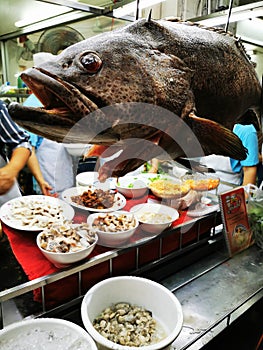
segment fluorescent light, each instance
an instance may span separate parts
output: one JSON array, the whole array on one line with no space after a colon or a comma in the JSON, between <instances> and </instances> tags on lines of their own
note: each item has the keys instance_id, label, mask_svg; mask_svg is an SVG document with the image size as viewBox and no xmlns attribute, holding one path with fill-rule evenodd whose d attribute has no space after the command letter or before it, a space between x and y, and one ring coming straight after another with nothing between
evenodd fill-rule
<instances>
[{"instance_id":1,"label":"fluorescent light","mask_svg":"<svg viewBox=\"0 0 263 350\"><path fill-rule=\"evenodd\" d=\"M250 19L263 16L263 8L258 8L256 9L247 11L243 11L235 13L232 13L230 17L229 22L236 22L247 19ZM215 17L213 17L202 20L195 22L205 25L215 25L213 26L219 25L226 24L228 16L228 13Z\"/></svg>"},{"instance_id":2,"label":"fluorescent light","mask_svg":"<svg viewBox=\"0 0 263 350\"><path fill-rule=\"evenodd\" d=\"M247 19L251 19L263 16L263 1L257 1L259 2L252 3L245 5L233 7L230 15L229 22L236 22ZM188 20L208 26L214 26L226 24L228 19L229 10L223 10L225 11L215 12L209 15L190 19Z\"/></svg>"},{"instance_id":3,"label":"fluorescent light","mask_svg":"<svg viewBox=\"0 0 263 350\"><path fill-rule=\"evenodd\" d=\"M123 17L126 15L133 13L136 11L136 6L137 2L135 1L114 10L113 11L113 16L118 18ZM163 2L167 0L141 0L139 3L139 10L141 10L145 8L154 6L155 5Z\"/></svg>"},{"instance_id":4,"label":"fluorescent light","mask_svg":"<svg viewBox=\"0 0 263 350\"><path fill-rule=\"evenodd\" d=\"M43 11L38 11L38 13L35 13L30 16L31 15L29 15L25 18L16 22L15 21L15 26L20 28L23 27L45 20L49 18L53 17L72 11L72 9L67 7L61 6L60 6L57 8L46 9Z\"/></svg>"}]
</instances>

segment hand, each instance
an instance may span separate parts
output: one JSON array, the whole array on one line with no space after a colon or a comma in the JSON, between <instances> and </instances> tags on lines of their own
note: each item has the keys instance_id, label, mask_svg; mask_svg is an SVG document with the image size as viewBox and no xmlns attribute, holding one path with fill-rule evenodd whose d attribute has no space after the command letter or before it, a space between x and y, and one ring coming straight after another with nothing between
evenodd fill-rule
<instances>
[{"instance_id":1,"label":"hand","mask_svg":"<svg viewBox=\"0 0 263 350\"><path fill-rule=\"evenodd\" d=\"M200 201L200 200L202 196L202 192L198 192L193 190L190 190L185 196L175 200L172 203L172 207L173 207L179 210L183 210Z\"/></svg>"},{"instance_id":2,"label":"hand","mask_svg":"<svg viewBox=\"0 0 263 350\"><path fill-rule=\"evenodd\" d=\"M49 182L43 181L39 184L39 185L43 194L47 196L58 197L58 194L56 193L51 193L52 189L52 187L47 183Z\"/></svg>"},{"instance_id":3,"label":"hand","mask_svg":"<svg viewBox=\"0 0 263 350\"><path fill-rule=\"evenodd\" d=\"M159 169L153 166L149 168L151 169L148 170L148 173L153 173L157 174L158 170Z\"/></svg>"},{"instance_id":4,"label":"hand","mask_svg":"<svg viewBox=\"0 0 263 350\"><path fill-rule=\"evenodd\" d=\"M8 164L1 168L0 169L0 195L2 195L8 192L14 184L17 176L18 174L15 168Z\"/></svg>"}]
</instances>

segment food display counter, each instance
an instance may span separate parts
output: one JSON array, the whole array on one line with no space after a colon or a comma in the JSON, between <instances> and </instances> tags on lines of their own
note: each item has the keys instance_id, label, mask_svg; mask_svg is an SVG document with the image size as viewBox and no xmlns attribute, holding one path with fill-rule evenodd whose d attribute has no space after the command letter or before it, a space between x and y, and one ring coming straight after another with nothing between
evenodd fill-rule
<instances>
[{"instance_id":1,"label":"food display counter","mask_svg":"<svg viewBox=\"0 0 263 350\"><path fill-rule=\"evenodd\" d=\"M262 272L263 252L255 245L229 259L222 230L220 210L217 210L206 215L196 218L187 216L187 211L181 211L179 217L170 228L155 236L145 235L139 231L133 240L118 248L106 248L98 245L87 259L81 262L63 269L57 268L48 261L35 246L35 233L19 232L4 225L3 229L10 243L13 253L28 277L28 281L0 291L1 311L0 315L1 327L5 326L5 303L29 293L40 308L36 312L30 314L30 309L24 317L57 317L70 320L82 326L80 315L80 303L86 291L96 283L108 277L120 275L133 275L142 276L157 281L165 286L174 293L181 303L184 315L184 322L182 330L178 337L172 345L174 349L197 349L201 348L218 334L231 325L232 321L238 317L263 297L263 277ZM81 222L87 218L87 212L76 211L74 219L76 223ZM147 196L140 199L127 201L128 208L148 200Z\"/></svg>"}]
</instances>

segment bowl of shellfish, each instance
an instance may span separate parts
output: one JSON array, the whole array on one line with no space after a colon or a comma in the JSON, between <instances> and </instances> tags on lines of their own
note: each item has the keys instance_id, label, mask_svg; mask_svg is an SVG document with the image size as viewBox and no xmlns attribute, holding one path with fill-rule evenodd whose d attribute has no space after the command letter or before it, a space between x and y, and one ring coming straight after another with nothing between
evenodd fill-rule
<instances>
[{"instance_id":1,"label":"bowl of shellfish","mask_svg":"<svg viewBox=\"0 0 263 350\"><path fill-rule=\"evenodd\" d=\"M98 236L98 244L103 246L110 247L119 247L129 241L129 240L133 235L139 225L139 223L135 216L129 212L125 211L115 211L117 212L103 213L95 213L88 216L87 222L91 229L95 231Z\"/></svg>"},{"instance_id":2,"label":"bowl of shellfish","mask_svg":"<svg viewBox=\"0 0 263 350\"><path fill-rule=\"evenodd\" d=\"M156 350L167 348L177 337L182 329L183 321L183 316L181 304L176 297L169 289L158 283L145 278L133 276L119 276L106 279L93 286L85 295L82 301L81 308L81 315L84 326L87 331L95 341L99 349L130 350L138 350L138 347L143 350Z\"/></svg>"},{"instance_id":3,"label":"bowl of shellfish","mask_svg":"<svg viewBox=\"0 0 263 350\"><path fill-rule=\"evenodd\" d=\"M37 245L40 250L45 257L58 268L63 268L80 261L88 257L96 246L98 239L97 234L91 230L89 226L85 223L81 224L73 224L70 222L65 222L63 223L53 224L46 228L38 234L36 239Z\"/></svg>"}]
</instances>

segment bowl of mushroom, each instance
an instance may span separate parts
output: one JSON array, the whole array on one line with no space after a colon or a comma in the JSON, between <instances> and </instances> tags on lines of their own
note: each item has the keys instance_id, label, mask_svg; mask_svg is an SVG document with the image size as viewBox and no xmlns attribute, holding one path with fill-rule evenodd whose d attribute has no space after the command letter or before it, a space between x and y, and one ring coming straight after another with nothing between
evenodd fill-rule
<instances>
[{"instance_id":1,"label":"bowl of mushroom","mask_svg":"<svg viewBox=\"0 0 263 350\"><path fill-rule=\"evenodd\" d=\"M138 350L138 346L141 350L155 350L167 348L174 341L181 331L183 323L183 316L181 304L176 297L169 289L158 283L145 278L133 276L119 276L106 279L93 286L84 296L81 307L81 315L84 326L88 332L95 341L100 349L129 350Z\"/></svg>"},{"instance_id":2,"label":"bowl of mushroom","mask_svg":"<svg viewBox=\"0 0 263 350\"><path fill-rule=\"evenodd\" d=\"M62 268L74 263L81 261L89 256L95 247L99 237L90 228L86 223L82 224L73 224L70 222L65 222L63 223L53 224L46 228L38 234L36 239L38 247L44 256L58 268Z\"/></svg>"},{"instance_id":3,"label":"bowl of mushroom","mask_svg":"<svg viewBox=\"0 0 263 350\"><path fill-rule=\"evenodd\" d=\"M118 247L123 244L127 242L132 236L135 232L139 224L138 221L134 215L126 211L114 211L116 212L104 213L95 213L88 216L87 222L91 229L95 231L98 236L98 244L108 247Z\"/></svg>"}]
</instances>

